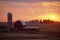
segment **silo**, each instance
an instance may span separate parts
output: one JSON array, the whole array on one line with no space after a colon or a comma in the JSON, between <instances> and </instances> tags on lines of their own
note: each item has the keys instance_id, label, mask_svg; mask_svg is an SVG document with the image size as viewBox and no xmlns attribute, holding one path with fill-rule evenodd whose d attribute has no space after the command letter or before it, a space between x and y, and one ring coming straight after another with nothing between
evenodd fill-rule
<instances>
[{"instance_id":1,"label":"silo","mask_svg":"<svg viewBox=\"0 0 60 40\"><path fill-rule=\"evenodd\" d=\"M12 13L10 11L8 14L8 29L9 31L12 27Z\"/></svg>"}]
</instances>

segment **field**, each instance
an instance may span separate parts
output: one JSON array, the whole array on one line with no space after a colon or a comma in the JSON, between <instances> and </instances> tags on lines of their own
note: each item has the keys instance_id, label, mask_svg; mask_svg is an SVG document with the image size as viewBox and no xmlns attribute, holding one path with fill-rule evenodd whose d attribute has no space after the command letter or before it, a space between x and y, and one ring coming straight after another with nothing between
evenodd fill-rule
<instances>
[{"instance_id":1,"label":"field","mask_svg":"<svg viewBox=\"0 0 60 40\"><path fill-rule=\"evenodd\" d=\"M39 27L39 32L32 32L34 31L31 32L27 31L23 31L11 32L0 32L0 40L60 40L60 23L58 24L31 24L29 25L28 23L28 26L32 27L37 26ZM6 25L6 24L5 23L5 25Z\"/></svg>"},{"instance_id":2,"label":"field","mask_svg":"<svg viewBox=\"0 0 60 40\"><path fill-rule=\"evenodd\" d=\"M60 40L60 33L50 32L43 32L35 33L23 32L9 32L7 33L0 33L0 40Z\"/></svg>"}]
</instances>

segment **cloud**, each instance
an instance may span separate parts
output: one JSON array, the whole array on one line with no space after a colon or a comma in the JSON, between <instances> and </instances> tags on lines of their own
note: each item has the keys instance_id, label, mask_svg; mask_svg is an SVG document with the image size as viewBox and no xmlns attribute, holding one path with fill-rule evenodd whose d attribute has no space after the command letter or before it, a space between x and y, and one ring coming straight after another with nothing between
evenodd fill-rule
<instances>
[{"instance_id":1,"label":"cloud","mask_svg":"<svg viewBox=\"0 0 60 40\"><path fill-rule=\"evenodd\" d=\"M60 2L42 2L41 4L44 6L48 7L49 6L60 6Z\"/></svg>"}]
</instances>

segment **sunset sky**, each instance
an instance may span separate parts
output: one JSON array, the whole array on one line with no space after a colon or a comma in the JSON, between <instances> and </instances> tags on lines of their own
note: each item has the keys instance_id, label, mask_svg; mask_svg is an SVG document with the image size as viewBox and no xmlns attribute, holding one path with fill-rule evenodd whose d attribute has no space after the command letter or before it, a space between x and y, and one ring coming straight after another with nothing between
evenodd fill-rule
<instances>
[{"instance_id":1,"label":"sunset sky","mask_svg":"<svg viewBox=\"0 0 60 40\"><path fill-rule=\"evenodd\" d=\"M7 20L7 16L8 12L11 12L13 15L13 21L20 20L25 20L25 21L37 19L39 20L43 19L41 20L46 19L48 19L56 21L60 21L60 1L58 0L3 0L1 1L0 2L0 22L6 22Z\"/></svg>"}]
</instances>

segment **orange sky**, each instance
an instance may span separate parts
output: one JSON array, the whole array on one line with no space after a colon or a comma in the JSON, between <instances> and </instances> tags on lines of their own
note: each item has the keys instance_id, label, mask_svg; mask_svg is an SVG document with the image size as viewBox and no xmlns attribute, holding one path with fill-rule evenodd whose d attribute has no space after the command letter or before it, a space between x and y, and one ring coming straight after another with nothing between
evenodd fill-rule
<instances>
[{"instance_id":1,"label":"orange sky","mask_svg":"<svg viewBox=\"0 0 60 40\"><path fill-rule=\"evenodd\" d=\"M45 1L39 2L23 2L9 1L0 1L0 22L8 21L7 20L7 14L8 12L12 12L13 16L13 21L20 20L29 20L40 19L38 20L43 19L51 19L56 21L60 21L60 2L56 1L51 2L47 1L49 2ZM55 19L51 18L51 16L55 16Z\"/></svg>"}]
</instances>

